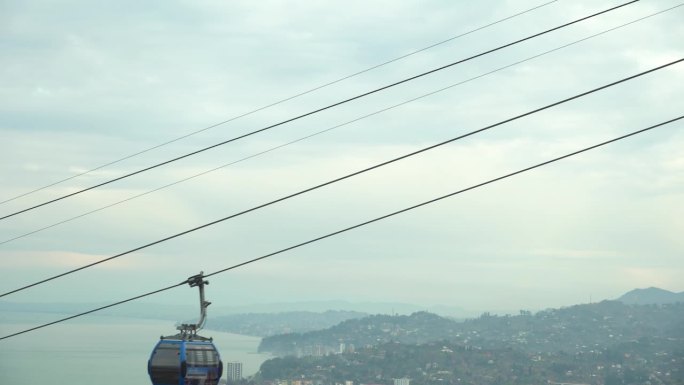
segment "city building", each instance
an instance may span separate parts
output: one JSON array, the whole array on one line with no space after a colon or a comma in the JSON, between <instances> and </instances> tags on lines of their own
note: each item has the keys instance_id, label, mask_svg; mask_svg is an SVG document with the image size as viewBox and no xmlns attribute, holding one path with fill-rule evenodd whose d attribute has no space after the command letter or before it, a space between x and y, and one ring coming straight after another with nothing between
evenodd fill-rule
<instances>
[{"instance_id":1,"label":"city building","mask_svg":"<svg viewBox=\"0 0 684 385\"><path fill-rule=\"evenodd\" d=\"M397 379L394 379L394 385L410 385L410 379L406 378L401 378Z\"/></svg>"},{"instance_id":2,"label":"city building","mask_svg":"<svg viewBox=\"0 0 684 385\"><path fill-rule=\"evenodd\" d=\"M226 364L227 374L226 379L229 383L238 381L242 379L242 363L240 362L229 362L227 363Z\"/></svg>"}]
</instances>

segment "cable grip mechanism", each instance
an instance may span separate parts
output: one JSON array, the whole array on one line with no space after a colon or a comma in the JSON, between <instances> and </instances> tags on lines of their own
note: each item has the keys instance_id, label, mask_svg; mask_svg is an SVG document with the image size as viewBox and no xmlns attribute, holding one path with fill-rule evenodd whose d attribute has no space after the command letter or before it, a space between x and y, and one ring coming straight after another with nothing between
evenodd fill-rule
<instances>
[{"instance_id":1,"label":"cable grip mechanism","mask_svg":"<svg viewBox=\"0 0 684 385\"><path fill-rule=\"evenodd\" d=\"M200 315L200 317L197 323L183 324L177 326L177 331L178 329L183 337L191 337L196 335L197 331L202 329L206 321L207 307L212 303L205 300L204 286L209 284L209 281L205 280L202 271L199 274L189 277L186 281L190 287L199 287Z\"/></svg>"}]
</instances>

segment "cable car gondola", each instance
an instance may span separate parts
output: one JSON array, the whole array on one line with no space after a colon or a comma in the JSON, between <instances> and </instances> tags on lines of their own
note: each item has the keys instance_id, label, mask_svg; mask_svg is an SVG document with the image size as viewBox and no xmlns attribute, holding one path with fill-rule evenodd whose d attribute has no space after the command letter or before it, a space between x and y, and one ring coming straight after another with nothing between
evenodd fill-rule
<instances>
[{"instance_id":1,"label":"cable car gondola","mask_svg":"<svg viewBox=\"0 0 684 385\"><path fill-rule=\"evenodd\" d=\"M223 367L220 355L211 338L205 338L196 333L202 328L206 319L206 309L210 303L204 300L204 285L208 283L201 274L188 278L188 284L192 287L199 286L201 311L200 320L195 324L182 324L177 327L180 333L170 336L162 336L154 348L148 361L148 373L153 385L217 385L222 375Z\"/></svg>"}]
</instances>

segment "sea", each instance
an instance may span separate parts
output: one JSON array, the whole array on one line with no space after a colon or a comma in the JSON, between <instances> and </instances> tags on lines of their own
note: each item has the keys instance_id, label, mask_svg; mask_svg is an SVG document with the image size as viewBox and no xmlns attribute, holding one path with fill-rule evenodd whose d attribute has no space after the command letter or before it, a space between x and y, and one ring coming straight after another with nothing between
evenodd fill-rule
<instances>
[{"instance_id":1,"label":"sea","mask_svg":"<svg viewBox=\"0 0 684 385\"><path fill-rule=\"evenodd\" d=\"M105 316L86 316L0 341L0 385L46 385L50 384L89 385L95 384L102 385L146 385L151 384L147 372L147 361L152 349L162 335L171 335L176 333L173 321L125 318ZM228 333L205 330L200 335L213 338L224 363L237 361L243 363L243 375L248 376L257 372L261 364L271 356L256 352L261 338ZM3 336L66 316L61 314L49 313L1 312L0 317L0 335Z\"/></svg>"}]
</instances>

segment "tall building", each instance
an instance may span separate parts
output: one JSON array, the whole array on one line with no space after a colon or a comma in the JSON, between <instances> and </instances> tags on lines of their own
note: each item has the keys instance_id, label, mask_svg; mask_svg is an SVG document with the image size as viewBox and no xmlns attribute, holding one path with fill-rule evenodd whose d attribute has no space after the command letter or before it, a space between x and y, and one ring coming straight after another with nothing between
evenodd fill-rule
<instances>
[{"instance_id":1,"label":"tall building","mask_svg":"<svg viewBox=\"0 0 684 385\"><path fill-rule=\"evenodd\" d=\"M399 379L394 379L394 385L409 385L410 381L410 379L406 378L401 378Z\"/></svg>"},{"instance_id":2,"label":"tall building","mask_svg":"<svg viewBox=\"0 0 684 385\"><path fill-rule=\"evenodd\" d=\"M240 362L228 362L227 364L226 362L227 376L226 378L229 383L238 381L242 379L242 363Z\"/></svg>"}]
</instances>

